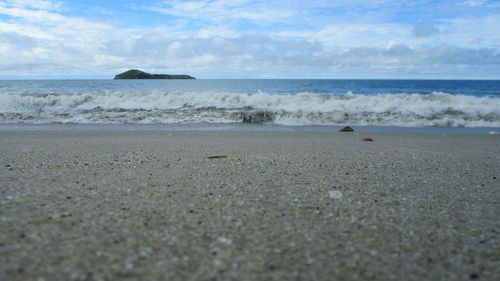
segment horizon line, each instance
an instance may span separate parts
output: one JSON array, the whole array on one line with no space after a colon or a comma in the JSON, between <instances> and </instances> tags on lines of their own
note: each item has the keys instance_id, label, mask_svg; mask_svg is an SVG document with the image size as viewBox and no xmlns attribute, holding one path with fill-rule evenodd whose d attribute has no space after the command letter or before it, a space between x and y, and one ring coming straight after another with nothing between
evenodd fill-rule
<instances>
[{"instance_id":1,"label":"horizon line","mask_svg":"<svg viewBox=\"0 0 500 281\"><path fill-rule=\"evenodd\" d=\"M103 78L65 78L61 77L57 78L31 77L0 77L0 81L25 81L48 80L58 81L65 80L100 80L104 81L115 80L148 80L187 80L191 81L196 80L425 80L448 81L458 80L467 81L500 81L500 78L475 78L471 77L459 78L460 77L455 78L451 77L443 78L424 78L426 77L418 78L390 78L392 77L381 78L373 77L369 78L365 77L361 78L351 77L323 78L313 78L309 77L293 78L261 78L251 78L253 77L245 78L199 78L195 77L195 79L125 79Z\"/></svg>"}]
</instances>

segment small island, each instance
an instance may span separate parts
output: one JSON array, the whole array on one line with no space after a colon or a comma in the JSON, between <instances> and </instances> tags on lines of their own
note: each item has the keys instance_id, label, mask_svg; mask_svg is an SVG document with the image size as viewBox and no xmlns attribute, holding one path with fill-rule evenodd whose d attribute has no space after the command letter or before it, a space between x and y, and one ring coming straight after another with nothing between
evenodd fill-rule
<instances>
[{"instance_id":1,"label":"small island","mask_svg":"<svg viewBox=\"0 0 500 281\"><path fill-rule=\"evenodd\" d=\"M152 74L135 69L133 69L119 74L114 77L114 79L197 79L193 77L188 75L180 74Z\"/></svg>"}]
</instances>

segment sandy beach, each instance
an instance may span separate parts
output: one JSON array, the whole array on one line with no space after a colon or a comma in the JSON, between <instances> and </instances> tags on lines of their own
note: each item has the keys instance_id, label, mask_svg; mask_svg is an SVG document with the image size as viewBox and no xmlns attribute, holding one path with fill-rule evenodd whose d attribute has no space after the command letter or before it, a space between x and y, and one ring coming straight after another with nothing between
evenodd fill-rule
<instances>
[{"instance_id":1,"label":"sandy beach","mask_svg":"<svg viewBox=\"0 0 500 281\"><path fill-rule=\"evenodd\" d=\"M462 134L445 135L437 134L382 133L266 132L92 132L65 131L57 132L12 132L0 132L0 280L345 280L500 280L500 135ZM368 136L375 141L361 141Z\"/></svg>"}]
</instances>

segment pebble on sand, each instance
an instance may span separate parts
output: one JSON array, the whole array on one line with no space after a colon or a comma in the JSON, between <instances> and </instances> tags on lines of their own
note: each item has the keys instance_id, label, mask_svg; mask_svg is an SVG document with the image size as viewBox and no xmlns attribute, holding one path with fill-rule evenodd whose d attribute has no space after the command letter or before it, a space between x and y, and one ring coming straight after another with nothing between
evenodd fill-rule
<instances>
[{"instance_id":1,"label":"pebble on sand","mask_svg":"<svg viewBox=\"0 0 500 281\"><path fill-rule=\"evenodd\" d=\"M362 141L374 141L373 138L363 138Z\"/></svg>"},{"instance_id":2,"label":"pebble on sand","mask_svg":"<svg viewBox=\"0 0 500 281\"><path fill-rule=\"evenodd\" d=\"M340 191L334 190L330 190L328 193L329 197L333 199L340 199L344 196L343 195Z\"/></svg>"}]
</instances>

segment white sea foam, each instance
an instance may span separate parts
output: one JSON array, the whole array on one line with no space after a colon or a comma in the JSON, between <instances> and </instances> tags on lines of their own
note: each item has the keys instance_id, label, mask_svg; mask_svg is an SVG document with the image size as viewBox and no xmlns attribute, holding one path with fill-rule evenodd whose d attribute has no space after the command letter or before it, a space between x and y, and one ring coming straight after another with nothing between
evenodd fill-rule
<instances>
[{"instance_id":1,"label":"white sea foam","mask_svg":"<svg viewBox=\"0 0 500 281\"><path fill-rule=\"evenodd\" d=\"M83 94L57 94L39 95L5 94L0 96L0 123L167 123L235 123L242 122L242 115L263 112L271 114L273 123L288 125L340 125L345 124L362 125L419 126L432 126L500 127L500 97L481 97L466 95L455 95L439 92L424 95L420 94L389 94L365 95L350 93L343 95L327 95L311 93L301 93L293 95L272 95L260 92L251 94L208 92L171 93L153 92L149 93L119 92L102 92Z\"/></svg>"}]
</instances>

